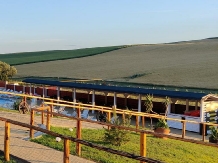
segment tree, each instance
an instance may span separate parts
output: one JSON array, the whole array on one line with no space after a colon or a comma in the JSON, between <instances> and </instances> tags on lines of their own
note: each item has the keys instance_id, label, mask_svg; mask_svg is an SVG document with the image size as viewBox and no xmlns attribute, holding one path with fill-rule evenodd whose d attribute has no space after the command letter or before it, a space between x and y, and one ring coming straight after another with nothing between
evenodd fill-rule
<instances>
[{"instance_id":1,"label":"tree","mask_svg":"<svg viewBox=\"0 0 218 163\"><path fill-rule=\"evenodd\" d=\"M4 81L8 81L10 79L8 78L12 78L16 73L17 75L17 71L15 67L14 66L10 66L10 65L4 62L0 61L0 80Z\"/></svg>"}]
</instances>

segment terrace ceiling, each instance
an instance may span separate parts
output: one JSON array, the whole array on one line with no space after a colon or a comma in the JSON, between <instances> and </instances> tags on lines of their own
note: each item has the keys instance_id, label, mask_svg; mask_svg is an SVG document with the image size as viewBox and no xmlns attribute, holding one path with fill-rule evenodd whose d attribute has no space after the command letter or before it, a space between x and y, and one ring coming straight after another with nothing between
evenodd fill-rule
<instances>
[{"instance_id":1,"label":"terrace ceiling","mask_svg":"<svg viewBox=\"0 0 218 163\"><path fill-rule=\"evenodd\" d=\"M33 84L37 84L55 86L67 88L70 88L83 89L100 91L107 92L125 93L130 94L139 94L144 95L151 94L154 96L161 97L165 98L166 96L172 98L182 99L197 100L201 100L202 98L203 97L207 95L208 94L202 93L187 92L177 91L162 90L152 89L139 88L131 87L111 86L107 85L85 84L85 83L65 82L51 80L31 79L26 79L22 82Z\"/></svg>"}]
</instances>

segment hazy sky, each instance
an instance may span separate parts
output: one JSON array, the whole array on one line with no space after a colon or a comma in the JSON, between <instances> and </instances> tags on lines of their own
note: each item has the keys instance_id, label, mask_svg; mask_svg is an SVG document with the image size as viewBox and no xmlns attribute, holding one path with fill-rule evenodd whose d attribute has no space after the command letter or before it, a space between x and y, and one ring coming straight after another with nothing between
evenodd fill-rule
<instances>
[{"instance_id":1,"label":"hazy sky","mask_svg":"<svg viewBox=\"0 0 218 163\"><path fill-rule=\"evenodd\" d=\"M218 0L0 0L0 54L4 53L30 51L35 51L57 49L72 49L90 47L107 46L133 44L160 43L200 39L211 37L218 37Z\"/></svg>"}]
</instances>

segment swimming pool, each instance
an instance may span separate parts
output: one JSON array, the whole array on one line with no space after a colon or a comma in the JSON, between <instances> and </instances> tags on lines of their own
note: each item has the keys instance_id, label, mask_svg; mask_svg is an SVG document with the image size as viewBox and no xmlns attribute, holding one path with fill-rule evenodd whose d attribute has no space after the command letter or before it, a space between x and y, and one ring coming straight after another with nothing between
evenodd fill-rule
<instances>
[{"instance_id":1,"label":"swimming pool","mask_svg":"<svg viewBox=\"0 0 218 163\"><path fill-rule=\"evenodd\" d=\"M10 109L15 109L13 107L15 100L13 99L4 98L0 98L0 107Z\"/></svg>"}]
</instances>

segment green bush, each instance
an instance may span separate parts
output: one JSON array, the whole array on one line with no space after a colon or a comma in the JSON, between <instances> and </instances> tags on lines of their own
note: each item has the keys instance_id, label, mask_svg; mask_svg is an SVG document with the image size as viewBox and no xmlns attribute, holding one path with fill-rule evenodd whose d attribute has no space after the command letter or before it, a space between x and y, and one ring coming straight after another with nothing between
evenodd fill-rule
<instances>
[{"instance_id":1,"label":"green bush","mask_svg":"<svg viewBox=\"0 0 218 163\"><path fill-rule=\"evenodd\" d=\"M121 146L121 145L126 143L130 140L129 135L129 131L125 130L122 130L116 127L111 127L111 129L105 129L104 140L105 142L110 143L113 145L117 146ZM107 122L113 124L117 126L124 126L129 127L130 125L131 119L131 115L125 115L125 120L122 120L120 121L116 113L115 108L113 111L113 119L110 121L107 120Z\"/></svg>"}]
</instances>

